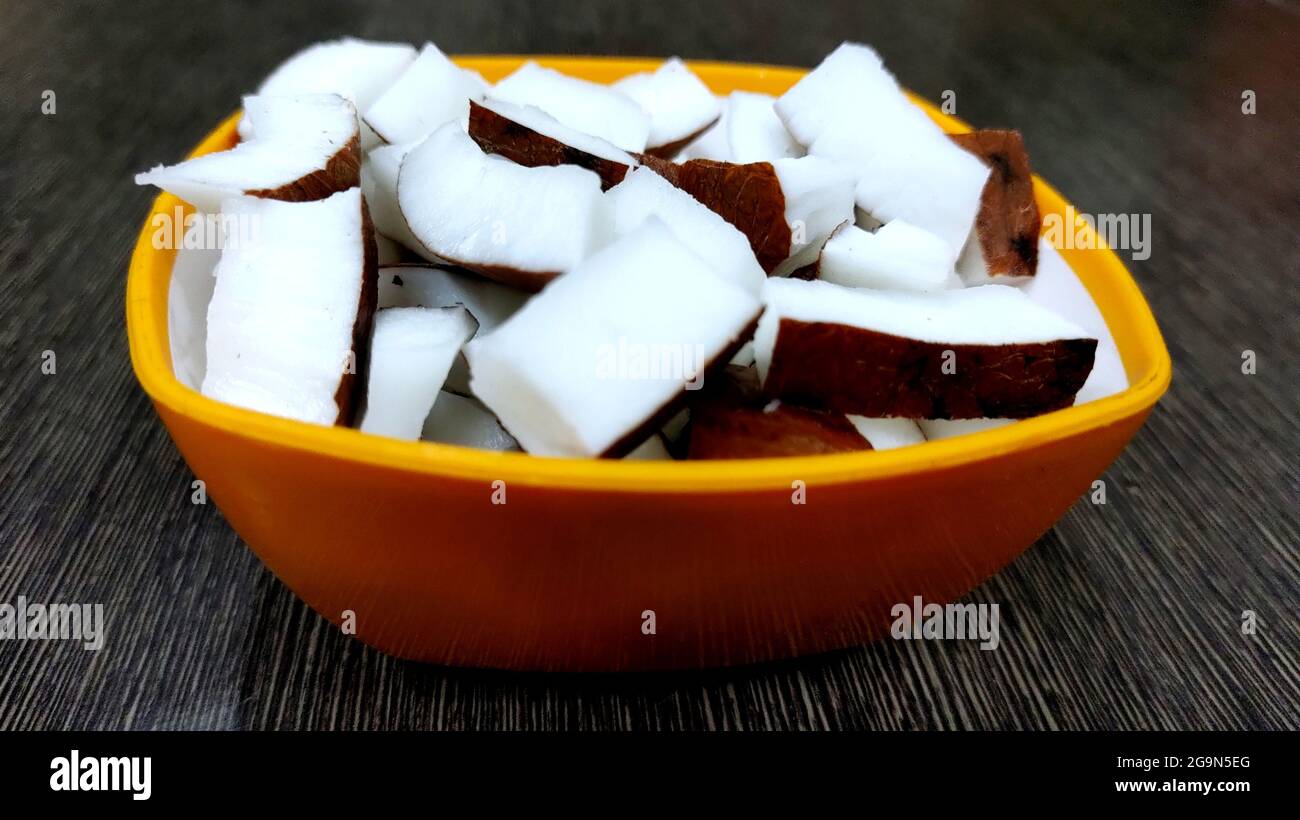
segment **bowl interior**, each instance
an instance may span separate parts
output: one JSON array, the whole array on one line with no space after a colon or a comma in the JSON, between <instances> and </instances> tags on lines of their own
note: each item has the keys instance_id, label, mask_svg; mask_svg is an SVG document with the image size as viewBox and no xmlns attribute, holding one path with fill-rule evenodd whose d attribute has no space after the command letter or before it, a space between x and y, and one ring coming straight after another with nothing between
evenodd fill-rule
<instances>
[{"instance_id":1,"label":"bowl interior","mask_svg":"<svg viewBox=\"0 0 1300 820\"><path fill-rule=\"evenodd\" d=\"M1141 413L1153 405L1168 386L1171 373L1169 356L1154 318L1137 285L1115 253L1096 242L1097 249L1060 249L1097 304L1118 346L1130 387L1117 395L977 434L888 451L744 461L693 462L613 461L537 458L523 454L489 452L438 443L401 441L364 435L355 430L306 424L216 402L184 386L173 376L168 338L168 286L175 250L154 248L152 239L158 219L189 209L172 194L159 194L137 241L128 278L127 315L131 355L138 380L156 403L212 426L269 444L331 453L355 461L413 472L510 481L527 485L647 492L688 492L696 490L757 490L788 487L792 472L810 483L826 484L910 473L965 463L1043 443ZM799 68L692 61L691 68L719 95L737 89L780 95L807 72ZM572 75L605 82L658 66L660 59L535 57L537 61ZM465 56L456 60L494 82L519 66L528 56ZM192 155L226 149L236 141L237 112L210 133ZM1064 217L1068 204L1050 185L1035 177L1035 192L1041 212ZM913 97L931 118L951 133L970 130L969 125Z\"/></svg>"}]
</instances>

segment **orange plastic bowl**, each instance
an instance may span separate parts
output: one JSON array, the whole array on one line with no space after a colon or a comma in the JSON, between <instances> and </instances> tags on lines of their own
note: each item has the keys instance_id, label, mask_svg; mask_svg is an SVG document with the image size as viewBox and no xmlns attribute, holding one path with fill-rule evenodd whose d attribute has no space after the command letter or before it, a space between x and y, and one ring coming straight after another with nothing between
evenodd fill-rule
<instances>
[{"instance_id":1,"label":"orange plastic bowl","mask_svg":"<svg viewBox=\"0 0 1300 820\"><path fill-rule=\"evenodd\" d=\"M1118 395L986 432L898 450L829 456L718 462L618 462L551 459L365 436L355 430L314 426L218 403L185 387L173 377L168 342L168 287L174 251L153 249L147 220L133 254L128 281L127 318L133 367L183 456L236 531L276 575L327 620L353 624L361 640L396 656L462 666L576 671L684 668L753 662L861 644L887 633L892 605L918 595L935 603L955 600L1004 566L1042 535L1116 458L1169 384L1172 366L1156 323L1133 279L1110 250L1062 251L1101 309L1119 348L1131 387ZM717 93L740 89L781 94L805 73L792 68L696 62L692 67ZM539 58L564 72L602 82L655 67L655 59ZM459 58L492 81L515 69L525 57ZM195 154L224 149L235 142L235 116L206 138ZM1068 203L1039 179L1036 193L1043 213L1063 213ZM967 126L921 103L947 131L965 131ZM163 193L151 213L170 213L180 201Z\"/></svg>"}]
</instances>

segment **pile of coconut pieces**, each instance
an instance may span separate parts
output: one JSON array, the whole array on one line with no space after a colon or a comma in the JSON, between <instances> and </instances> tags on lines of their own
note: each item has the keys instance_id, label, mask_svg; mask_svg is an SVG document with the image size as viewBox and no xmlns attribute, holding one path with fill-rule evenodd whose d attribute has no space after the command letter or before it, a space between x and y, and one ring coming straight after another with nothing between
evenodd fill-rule
<instances>
[{"instance_id":1,"label":"pile of coconut pieces","mask_svg":"<svg viewBox=\"0 0 1300 820\"><path fill-rule=\"evenodd\" d=\"M679 60L604 86L528 62L493 86L436 49L346 39L316 45L290 58L245 100L236 147L138 175L221 220L224 242L218 250L180 250L171 282L171 337L178 376L208 397L270 414L388 436L563 457L742 458L887 449L1070 407L1089 377L1103 324L1085 293L1092 331L1027 296L1038 269L1040 225L1026 152L1015 130L947 135L906 98L873 49L846 43L779 99L742 91L718 98Z\"/></svg>"}]
</instances>

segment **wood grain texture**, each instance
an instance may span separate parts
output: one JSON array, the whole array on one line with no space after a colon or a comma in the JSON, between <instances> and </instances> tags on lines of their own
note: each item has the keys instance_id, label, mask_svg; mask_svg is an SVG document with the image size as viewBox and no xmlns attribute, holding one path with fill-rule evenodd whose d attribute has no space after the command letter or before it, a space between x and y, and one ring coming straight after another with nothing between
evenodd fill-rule
<instances>
[{"instance_id":1,"label":"wood grain texture","mask_svg":"<svg viewBox=\"0 0 1300 820\"><path fill-rule=\"evenodd\" d=\"M967 728L1297 728L1300 707L1298 515L1300 432L1296 329L1300 267L1300 195L1295 138L1300 132L1300 16L1286 3L1086 4L1067 2L788 3L784 0L608 2L230 2L191 7L151 0L117 4L24 0L6 4L0 38L0 346L0 600L104 602L109 617L107 646L96 654L61 642L0 642L0 728ZM1161 321L1176 365L1173 388L1108 476L1108 504L1079 503L1036 547L970 596L1002 607L1002 646L984 653L970 643L893 642L761 667L673 675L561 677L450 670L391 660L337 633L276 582L228 528L215 507L189 504L190 475L131 374L124 334L124 278L130 247L153 192L132 186L131 173L183 155L280 59L304 43L343 34L407 40L430 37L447 51L648 54L811 65L847 36L875 43L905 83L932 100L954 89L958 114L981 127L1017 127L1038 169L1085 212L1153 213L1152 257L1131 266ZM1259 634L1243 637L1238 624L1244 609L1259 613ZM1241 114L1242 90L1256 91L1258 114ZM57 93L57 114L40 115L41 92ZM43 350L57 352L57 375L41 375ZM1244 348L1258 355L1257 375L1240 372Z\"/></svg>"}]
</instances>

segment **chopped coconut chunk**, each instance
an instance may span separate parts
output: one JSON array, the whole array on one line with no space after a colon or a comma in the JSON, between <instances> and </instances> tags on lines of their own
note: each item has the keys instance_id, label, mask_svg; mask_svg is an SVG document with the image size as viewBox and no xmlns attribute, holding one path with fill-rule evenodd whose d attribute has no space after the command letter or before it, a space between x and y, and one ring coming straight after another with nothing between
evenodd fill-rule
<instances>
[{"instance_id":1,"label":"chopped coconut chunk","mask_svg":"<svg viewBox=\"0 0 1300 820\"><path fill-rule=\"evenodd\" d=\"M455 124L446 124L404 157L399 175L397 201L412 233L431 254L513 285L534 290L579 263L602 238L604 227L600 181L595 173L572 166L527 168L486 154Z\"/></svg>"},{"instance_id":2,"label":"chopped coconut chunk","mask_svg":"<svg viewBox=\"0 0 1300 820\"><path fill-rule=\"evenodd\" d=\"M482 100L489 84L476 72L460 68L431 43L426 43L419 55L381 96L362 113L366 122L387 143L418 142L447 122L467 123L469 114L469 100Z\"/></svg>"},{"instance_id":3,"label":"chopped coconut chunk","mask_svg":"<svg viewBox=\"0 0 1300 820\"><path fill-rule=\"evenodd\" d=\"M849 224L839 227L822 248L819 264L819 279L846 286L890 290L934 291L946 288L952 271L951 250L943 240L931 233L897 219L871 233Z\"/></svg>"},{"instance_id":4,"label":"chopped coconut chunk","mask_svg":"<svg viewBox=\"0 0 1300 820\"><path fill-rule=\"evenodd\" d=\"M395 307L378 310L374 320L365 415L360 429L365 432L408 440L418 440L425 421L462 346L474 333L478 325L465 308Z\"/></svg>"},{"instance_id":5,"label":"chopped coconut chunk","mask_svg":"<svg viewBox=\"0 0 1300 820\"><path fill-rule=\"evenodd\" d=\"M775 111L774 104L776 98L770 95L735 90L730 96L726 129L730 160L742 163L759 162L801 157L806 152L787 130Z\"/></svg>"},{"instance_id":6,"label":"chopped coconut chunk","mask_svg":"<svg viewBox=\"0 0 1300 820\"><path fill-rule=\"evenodd\" d=\"M246 194L266 198L299 201L323 198L358 184L360 159L355 108L336 93L282 97L249 96L244 99L245 114L257 127L257 137L228 150L193 158L172 166L159 166L134 178L138 185L152 184L170 192L204 212L216 213L225 199Z\"/></svg>"},{"instance_id":7,"label":"chopped coconut chunk","mask_svg":"<svg viewBox=\"0 0 1300 820\"><path fill-rule=\"evenodd\" d=\"M201 389L204 395L249 409L323 425L351 423L353 383L364 368L375 296L375 249L368 237L359 187L312 202L286 202L248 197L228 199L222 206L222 216L254 220L260 225L254 239L226 244L216 271L216 287L208 310L207 369Z\"/></svg>"},{"instance_id":8,"label":"chopped coconut chunk","mask_svg":"<svg viewBox=\"0 0 1300 820\"><path fill-rule=\"evenodd\" d=\"M730 358L761 309L754 295L710 273L705 262L683 245L657 218L650 218L642 227L602 250L547 287L494 332L476 338L465 347L472 374L471 389L496 415L529 453L557 456L620 456L665 422L686 391L701 384L710 364Z\"/></svg>"},{"instance_id":9,"label":"chopped coconut chunk","mask_svg":"<svg viewBox=\"0 0 1300 820\"><path fill-rule=\"evenodd\" d=\"M745 235L718 215L650 169L644 168L630 172L622 182L607 192L606 198L611 211L614 238L630 234L652 216L659 218L678 239L703 259L713 273L758 295L767 276L758 263Z\"/></svg>"},{"instance_id":10,"label":"chopped coconut chunk","mask_svg":"<svg viewBox=\"0 0 1300 820\"><path fill-rule=\"evenodd\" d=\"M647 146L653 152L660 149L663 156L671 157L678 150L713 124L720 116L720 105L711 91L678 57L665 61L656 71L633 74L614 83L612 87L627 95L649 115L650 123Z\"/></svg>"},{"instance_id":11,"label":"chopped coconut chunk","mask_svg":"<svg viewBox=\"0 0 1300 820\"><path fill-rule=\"evenodd\" d=\"M812 154L851 163L859 178L855 193L857 205L885 222L901 219L936 234L950 245L956 261L974 223L989 170L982 162L953 143L918 107L912 105L872 48L846 42L776 102L776 111L789 130Z\"/></svg>"},{"instance_id":12,"label":"chopped coconut chunk","mask_svg":"<svg viewBox=\"0 0 1300 820\"><path fill-rule=\"evenodd\" d=\"M818 157L782 159L771 162L785 199L785 218L791 229L790 245L786 260L773 271L774 276L783 276L815 260L826 240L838 226L853 219L853 177L843 165Z\"/></svg>"},{"instance_id":13,"label":"chopped coconut chunk","mask_svg":"<svg viewBox=\"0 0 1300 820\"><path fill-rule=\"evenodd\" d=\"M871 443L872 449L877 450L893 449L923 443L927 439L917 422L909 419L895 418L871 418L855 415L847 415L848 419L858 432Z\"/></svg>"},{"instance_id":14,"label":"chopped coconut chunk","mask_svg":"<svg viewBox=\"0 0 1300 820\"><path fill-rule=\"evenodd\" d=\"M997 285L924 293L848 289L825 282L769 279L764 290L766 309L755 336L756 365L767 393L782 399L866 417L942 418L1025 417L1069 406L1089 374L1097 342L1088 332L1034 304L1016 288Z\"/></svg>"},{"instance_id":15,"label":"chopped coconut chunk","mask_svg":"<svg viewBox=\"0 0 1300 820\"><path fill-rule=\"evenodd\" d=\"M494 415L476 399L443 390L426 419L421 436L421 440L438 442L495 451L519 451L518 444L500 424Z\"/></svg>"},{"instance_id":16,"label":"chopped coconut chunk","mask_svg":"<svg viewBox=\"0 0 1300 820\"><path fill-rule=\"evenodd\" d=\"M530 105L541 109L562 123L581 132L606 140L624 151L640 152L645 150L650 129L650 118L635 101L619 91L604 85L568 76L530 60L514 72L494 85L488 95L493 99L520 105Z\"/></svg>"}]
</instances>

